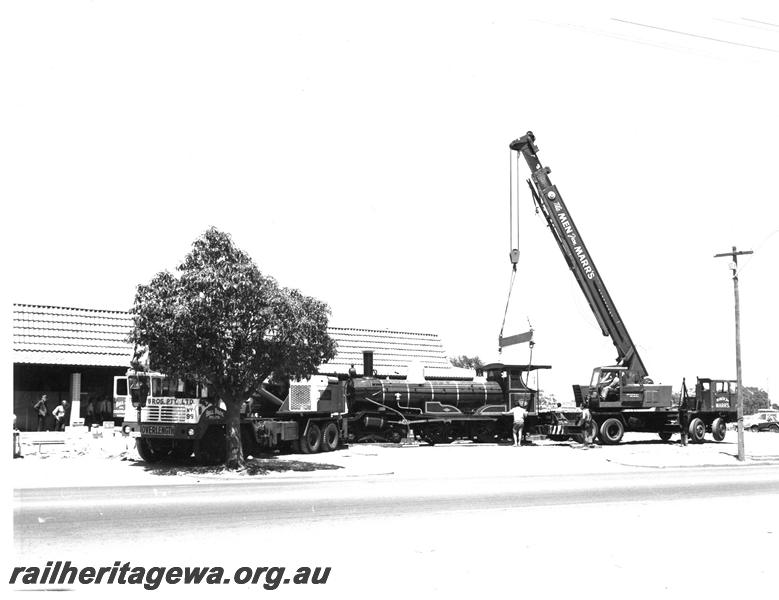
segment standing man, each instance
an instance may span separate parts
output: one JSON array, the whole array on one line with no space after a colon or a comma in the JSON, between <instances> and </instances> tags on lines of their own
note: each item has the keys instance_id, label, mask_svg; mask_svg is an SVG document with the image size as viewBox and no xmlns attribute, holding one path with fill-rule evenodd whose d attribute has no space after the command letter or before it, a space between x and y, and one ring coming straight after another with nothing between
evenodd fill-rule
<instances>
[{"instance_id":1,"label":"standing man","mask_svg":"<svg viewBox=\"0 0 779 600\"><path fill-rule=\"evenodd\" d=\"M683 397L679 406L679 418L678 416L681 438L681 446L687 446L688 437L689 419L688 405L687 398Z\"/></svg>"},{"instance_id":2,"label":"standing man","mask_svg":"<svg viewBox=\"0 0 779 600\"><path fill-rule=\"evenodd\" d=\"M525 419L527 415L527 411L518 402L509 412L513 417L513 427L512 431L515 448L516 447L520 446L523 438L523 430Z\"/></svg>"},{"instance_id":3,"label":"standing man","mask_svg":"<svg viewBox=\"0 0 779 600\"><path fill-rule=\"evenodd\" d=\"M581 419L582 437L584 445L589 447L593 445L593 420L588 401L585 401L582 407Z\"/></svg>"},{"instance_id":4,"label":"standing man","mask_svg":"<svg viewBox=\"0 0 779 600\"><path fill-rule=\"evenodd\" d=\"M46 418L48 414L47 395L43 394L39 400L32 406L36 412L37 416L37 431L44 431Z\"/></svg>"},{"instance_id":5,"label":"standing man","mask_svg":"<svg viewBox=\"0 0 779 600\"><path fill-rule=\"evenodd\" d=\"M55 431L64 431L65 424L66 420L67 406L67 400L64 400L53 409L52 414L56 418L56 422Z\"/></svg>"}]
</instances>

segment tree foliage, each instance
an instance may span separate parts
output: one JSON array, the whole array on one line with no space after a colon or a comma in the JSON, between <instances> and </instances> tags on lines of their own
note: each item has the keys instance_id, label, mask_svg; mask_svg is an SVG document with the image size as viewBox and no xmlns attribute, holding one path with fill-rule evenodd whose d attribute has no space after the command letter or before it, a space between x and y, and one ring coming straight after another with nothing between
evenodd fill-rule
<instances>
[{"instance_id":1,"label":"tree foliage","mask_svg":"<svg viewBox=\"0 0 779 600\"><path fill-rule=\"evenodd\" d=\"M767 409L771 407L771 403L767 392L761 388L755 387L744 386L742 395L743 403L743 411L745 415L754 414L760 409Z\"/></svg>"},{"instance_id":2,"label":"tree foliage","mask_svg":"<svg viewBox=\"0 0 779 600\"><path fill-rule=\"evenodd\" d=\"M281 287L272 277L263 275L249 256L234 245L229 235L211 227L194 243L191 251L177 269L178 275L162 271L147 285L138 285L133 309L134 323L133 342L148 349L151 368L175 377L190 377L208 385L227 405L228 468L239 468L243 466L239 427L241 404L258 390L263 381L271 375L280 379L305 377L315 372L317 366L335 356L335 344L327 333L329 309L325 303L302 294L298 290Z\"/></svg>"},{"instance_id":3,"label":"tree foliage","mask_svg":"<svg viewBox=\"0 0 779 600\"><path fill-rule=\"evenodd\" d=\"M484 365L483 361L477 356L470 357L466 355L461 355L454 357L450 358L450 361L453 366L460 368L475 369L481 369Z\"/></svg>"}]
</instances>

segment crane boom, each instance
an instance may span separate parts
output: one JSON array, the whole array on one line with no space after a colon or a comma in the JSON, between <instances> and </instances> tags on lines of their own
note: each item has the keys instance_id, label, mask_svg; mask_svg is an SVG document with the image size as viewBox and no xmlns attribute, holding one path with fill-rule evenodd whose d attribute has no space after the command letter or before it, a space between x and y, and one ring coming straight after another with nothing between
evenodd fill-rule
<instances>
[{"instance_id":1,"label":"crane boom","mask_svg":"<svg viewBox=\"0 0 779 600\"><path fill-rule=\"evenodd\" d=\"M618 352L617 363L627 368L629 379L637 383L648 375L647 371L606 287L557 188L550 180L548 176L551 171L548 167L543 167L537 155L538 150L533 132L529 132L510 144L510 149L522 154L531 171L531 177L528 181L534 200L547 222L555 240L586 299L604 335L610 337Z\"/></svg>"}]
</instances>

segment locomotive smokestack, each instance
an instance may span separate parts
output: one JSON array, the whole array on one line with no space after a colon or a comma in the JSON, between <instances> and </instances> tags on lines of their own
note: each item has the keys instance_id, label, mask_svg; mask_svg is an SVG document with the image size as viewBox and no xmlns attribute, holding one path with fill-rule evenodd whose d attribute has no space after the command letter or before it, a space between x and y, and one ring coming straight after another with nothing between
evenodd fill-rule
<instances>
[{"instance_id":1,"label":"locomotive smokestack","mask_svg":"<svg viewBox=\"0 0 779 600\"><path fill-rule=\"evenodd\" d=\"M373 377L373 351L363 351L363 372L365 377Z\"/></svg>"}]
</instances>

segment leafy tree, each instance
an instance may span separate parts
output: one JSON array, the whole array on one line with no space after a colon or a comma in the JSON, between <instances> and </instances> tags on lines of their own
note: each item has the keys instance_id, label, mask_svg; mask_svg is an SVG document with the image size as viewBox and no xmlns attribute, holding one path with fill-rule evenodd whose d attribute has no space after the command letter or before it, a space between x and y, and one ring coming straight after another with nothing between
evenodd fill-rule
<instances>
[{"instance_id":1,"label":"leafy tree","mask_svg":"<svg viewBox=\"0 0 779 600\"><path fill-rule=\"evenodd\" d=\"M191 251L177 269L178 276L166 271L155 276L149 285L138 285L133 309L134 321L133 340L137 346L148 348L151 368L174 377L190 377L208 385L226 405L226 467L232 470L245 467L240 434L240 413L242 404L255 393L269 375L281 379L305 377L315 372L317 366L335 356L335 343L327 333L329 309L325 303L302 294L297 290L281 287L273 278L263 275L249 256L234 245L229 235L211 227L194 243Z\"/></svg>"},{"instance_id":2,"label":"leafy tree","mask_svg":"<svg viewBox=\"0 0 779 600\"><path fill-rule=\"evenodd\" d=\"M742 395L744 412L745 415L754 414L760 409L765 409L770 407L771 403L767 392L761 388L755 387L744 386Z\"/></svg>"},{"instance_id":3,"label":"leafy tree","mask_svg":"<svg viewBox=\"0 0 779 600\"><path fill-rule=\"evenodd\" d=\"M461 355L456 357L450 358L451 364L456 367L470 369L481 369L484 365L483 361L477 356L471 357L465 355Z\"/></svg>"}]
</instances>

